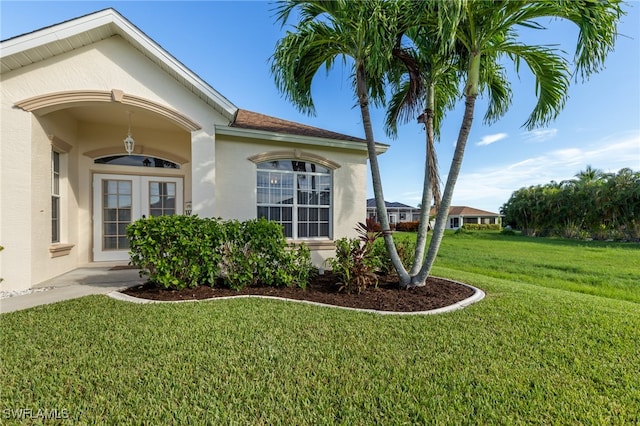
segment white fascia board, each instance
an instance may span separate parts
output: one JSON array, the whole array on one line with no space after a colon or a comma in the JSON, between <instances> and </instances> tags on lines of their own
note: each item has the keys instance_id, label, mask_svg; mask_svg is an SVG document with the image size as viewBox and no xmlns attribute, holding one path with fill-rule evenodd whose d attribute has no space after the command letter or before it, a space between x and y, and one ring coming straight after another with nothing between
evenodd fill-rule
<instances>
[{"instance_id":1,"label":"white fascia board","mask_svg":"<svg viewBox=\"0 0 640 426\"><path fill-rule=\"evenodd\" d=\"M324 138L288 134L258 130L216 125L215 128L215 134L239 137L239 138L258 139L279 142L283 142L300 144L314 146L330 147L362 151L367 151L367 146L365 142L348 141ZM378 155L387 151L390 145L376 143L376 151Z\"/></svg>"}]
</instances>

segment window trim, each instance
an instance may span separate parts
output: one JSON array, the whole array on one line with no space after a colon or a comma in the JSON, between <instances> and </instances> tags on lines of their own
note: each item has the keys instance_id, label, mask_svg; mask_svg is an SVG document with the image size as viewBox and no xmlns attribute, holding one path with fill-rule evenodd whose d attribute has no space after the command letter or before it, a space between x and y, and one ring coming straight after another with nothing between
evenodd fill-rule
<instances>
[{"instance_id":1,"label":"window trim","mask_svg":"<svg viewBox=\"0 0 640 426\"><path fill-rule=\"evenodd\" d=\"M328 172L313 172L290 170L279 170L259 169L260 165L266 163L273 161L284 161L293 162L300 161L299 157L295 159L287 158L277 158L271 157L270 159L256 163L256 187L256 217L265 217L258 215L258 209L262 207L291 207L291 236L286 236L287 240L296 241L329 241L333 239L334 188L334 182L333 169L315 161L303 161L324 168ZM271 189L270 185L258 187L258 177L260 173L268 173L272 171L277 173L292 174L293 186L292 204L284 204L259 203L257 196L258 188L266 188ZM298 200L300 191L305 191L298 187L298 180L300 176L309 176L328 177L329 181L329 204L299 204ZM306 208L304 207L312 208L325 209L328 211L327 228L327 235L300 237L298 230L300 223L298 218L299 208ZM309 224L314 223L319 226L324 223L318 217L317 221L313 221L308 220L303 222ZM318 195L323 191L317 188ZM278 223L282 223L282 220L279 221L273 220Z\"/></svg>"},{"instance_id":2,"label":"window trim","mask_svg":"<svg viewBox=\"0 0 640 426\"><path fill-rule=\"evenodd\" d=\"M67 209L64 201L67 195L67 191L66 187L67 183L68 153L73 149L72 145L54 135L49 135L51 150L50 165L53 169L53 151L58 154L58 164L59 168L58 173L59 178L58 185L58 242L51 241L48 249L51 258L59 257L69 255L75 244L66 243L61 241L66 240L68 229L68 224L62 219L67 218ZM52 169L50 177L52 178L51 187L51 192L53 193L54 184L53 179L53 171ZM51 240L53 240L53 229L52 231Z\"/></svg>"},{"instance_id":3,"label":"window trim","mask_svg":"<svg viewBox=\"0 0 640 426\"><path fill-rule=\"evenodd\" d=\"M51 150L51 228L51 243L56 244L61 242L61 196L60 191L61 175L60 171L61 167L61 154L53 148Z\"/></svg>"}]
</instances>

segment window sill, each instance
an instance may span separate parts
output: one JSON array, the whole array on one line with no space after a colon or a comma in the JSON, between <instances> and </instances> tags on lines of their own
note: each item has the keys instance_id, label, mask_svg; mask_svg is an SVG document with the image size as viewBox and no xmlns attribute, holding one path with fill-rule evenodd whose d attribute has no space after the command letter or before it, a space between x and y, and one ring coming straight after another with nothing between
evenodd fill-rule
<instances>
[{"instance_id":1,"label":"window sill","mask_svg":"<svg viewBox=\"0 0 640 426\"><path fill-rule=\"evenodd\" d=\"M336 248L334 241L330 240L306 240L303 239L299 240L289 240L290 243L296 244L300 244L304 243L309 249L313 251L322 250L332 250Z\"/></svg>"},{"instance_id":2,"label":"window sill","mask_svg":"<svg viewBox=\"0 0 640 426\"><path fill-rule=\"evenodd\" d=\"M71 250L75 245L73 244L56 243L49 246L50 257L53 258L69 255Z\"/></svg>"}]
</instances>

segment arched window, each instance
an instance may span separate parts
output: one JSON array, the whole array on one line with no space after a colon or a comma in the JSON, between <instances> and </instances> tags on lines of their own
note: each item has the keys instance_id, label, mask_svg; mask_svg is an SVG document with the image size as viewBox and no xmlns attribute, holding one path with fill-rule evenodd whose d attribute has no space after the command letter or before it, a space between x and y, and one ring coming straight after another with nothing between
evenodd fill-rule
<instances>
[{"instance_id":1,"label":"arched window","mask_svg":"<svg viewBox=\"0 0 640 426\"><path fill-rule=\"evenodd\" d=\"M156 157L140 155L115 155L113 156L102 157L94 160L94 164L99 164L120 165L142 167L179 169L180 165L176 163Z\"/></svg>"},{"instance_id":2,"label":"arched window","mask_svg":"<svg viewBox=\"0 0 640 426\"><path fill-rule=\"evenodd\" d=\"M276 160L257 163L257 217L271 220L282 224L285 236L294 239L323 238L331 238L332 196L332 177L331 170L323 166L306 161L288 160Z\"/></svg>"}]
</instances>

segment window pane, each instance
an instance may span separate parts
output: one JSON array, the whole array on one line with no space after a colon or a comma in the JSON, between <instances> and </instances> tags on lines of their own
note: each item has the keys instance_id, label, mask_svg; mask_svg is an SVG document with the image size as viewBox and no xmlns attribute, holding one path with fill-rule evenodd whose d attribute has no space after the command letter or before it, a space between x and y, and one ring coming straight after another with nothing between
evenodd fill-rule
<instances>
[{"instance_id":1,"label":"window pane","mask_svg":"<svg viewBox=\"0 0 640 426\"><path fill-rule=\"evenodd\" d=\"M103 232L105 236L108 236L117 235L117 224L115 223L105 223L103 226Z\"/></svg>"},{"instance_id":2,"label":"window pane","mask_svg":"<svg viewBox=\"0 0 640 426\"><path fill-rule=\"evenodd\" d=\"M305 238L309 236L308 233L307 224L305 223L299 223L298 226L298 238Z\"/></svg>"},{"instance_id":3,"label":"window pane","mask_svg":"<svg viewBox=\"0 0 640 426\"><path fill-rule=\"evenodd\" d=\"M103 240L103 248L106 250L112 250L117 249L117 238L115 237L104 237Z\"/></svg>"},{"instance_id":4,"label":"window pane","mask_svg":"<svg viewBox=\"0 0 640 426\"><path fill-rule=\"evenodd\" d=\"M298 208L298 220L301 221L307 221L308 219L308 208Z\"/></svg>"},{"instance_id":5,"label":"window pane","mask_svg":"<svg viewBox=\"0 0 640 426\"><path fill-rule=\"evenodd\" d=\"M131 210L129 209L119 209L117 212L117 220L119 221L126 222L130 222L131 220ZM114 212L110 210L106 210L111 214L112 218L111 219L107 218L106 220L115 220L115 212Z\"/></svg>"},{"instance_id":6,"label":"window pane","mask_svg":"<svg viewBox=\"0 0 640 426\"><path fill-rule=\"evenodd\" d=\"M269 207L260 207L260 205L257 209L257 217L260 218L264 218L268 219L269 217L268 218Z\"/></svg>"},{"instance_id":7,"label":"window pane","mask_svg":"<svg viewBox=\"0 0 640 426\"><path fill-rule=\"evenodd\" d=\"M319 231L319 235L321 236L328 237L329 235L329 224L327 223L322 223L318 226L320 227Z\"/></svg>"},{"instance_id":8,"label":"window pane","mask_svg":"<svg viewBox=\"0 0 640 426\"><path fill-rule=\"evenodd\" d=\"M264 188L258 188L257 191L257 203L259 204L263 204L268 203L269 199L269 190Z\"/></svg>"},{"instance_id":9,"label":"window pane","mask_svg":"<svg viewBox=\"0 0 640 426\"><path fill-rule=\"evenodd\" d=\"M132 192L132 182L130 181L118 181L118 193L123 194L129 194L129 196Z\"/></svg>"},{"instance_id":10,"label":"window pane","mask_svg":"<svg viewBox=\"0 0 640 426\"><path fill-rule=\"evenodd\" d=\"M280 210L280 208L276 207L271 207L270 210L270 215L269 219L271 220L278 221L278 223L281 219Z\"/></svg>"},{"instance_id":11,"label":"window pane","mask_svg":"<svg viewBox=\"0 0 640 426\"><path fill-rule=\"evenodd\" d=\"M282 209L282 220L287 222L291 222L293 220L292 216L293 210L294 209L285 207L283 208Z\"/></svg>"},{"instance_id":12,"label":"window pane","mask_svg":"<svg viewBox=\"0 0 640 426\"><path fill-rule=\"evenodd\" d=\"M118 197L118 204L117 206L121 208L125 207L131 207L131 196L129 195L122 195Z\"/></svg>"},{"instance_id":13,"label":"window pane","mask_svg":"<svg viewBox=\"0 0 640 426\"><path fill-rule=\"evenodd\" d=\"M329 221L329 209L325 208L321 209L319 209L320 215L320 221L327 222Z\"/></svg>"},{"instance_id":14,"label":"window pane","mask_svg":"<svg viewBox=\"0 0 640 426\"><path fill-rule=\"evenodd\" d=\"M293 236L293 229L292 224L288 223L283 224L284 232L285 237L292 238Z\"/></svg>"},{"instance_id":15,"label":"window pane","mask_svg":"<svg viewBox=\"0 0 640 426\"><path fill-rule=\"evenodd\" d=\"M129 249L129 241L127 237L119 237L118 240L118 248L121 250Z\"/></svg>"}]
</instances>

